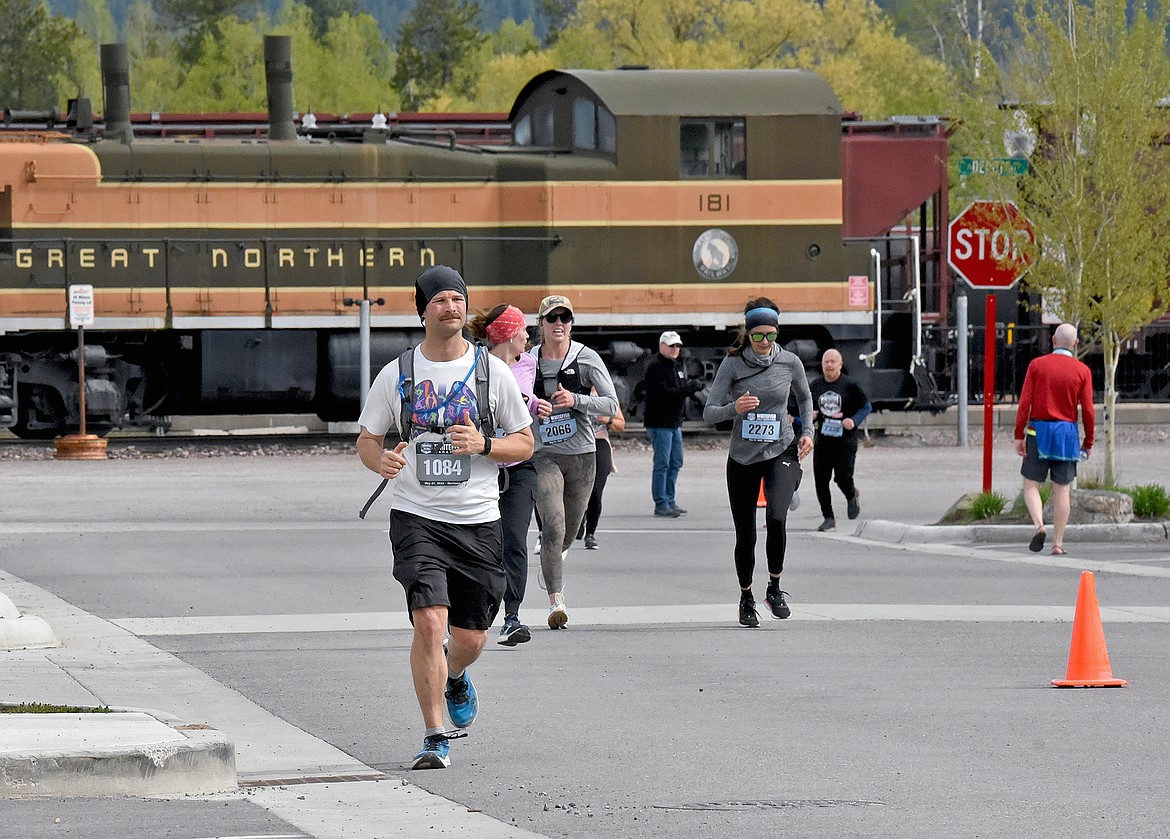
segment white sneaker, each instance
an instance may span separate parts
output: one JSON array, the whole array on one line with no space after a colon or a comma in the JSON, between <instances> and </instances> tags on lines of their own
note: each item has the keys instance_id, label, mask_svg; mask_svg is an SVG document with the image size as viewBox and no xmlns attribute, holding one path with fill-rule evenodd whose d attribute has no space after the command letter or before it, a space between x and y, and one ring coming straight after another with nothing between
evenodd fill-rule
<instances>
[{"instance_id":1,"label":"white sneaker","mask_svg":"<svg viewBox=\"0 0 1170 839\"><path fill-rule=\"evenodd\" d=\"M554 602L550 607L548 619L548 624L549 628L554 630L564 628L568 622L568 613L564 603L564 599L562 594L558 593L554 595Z\"/></svg>"}]
</instances>

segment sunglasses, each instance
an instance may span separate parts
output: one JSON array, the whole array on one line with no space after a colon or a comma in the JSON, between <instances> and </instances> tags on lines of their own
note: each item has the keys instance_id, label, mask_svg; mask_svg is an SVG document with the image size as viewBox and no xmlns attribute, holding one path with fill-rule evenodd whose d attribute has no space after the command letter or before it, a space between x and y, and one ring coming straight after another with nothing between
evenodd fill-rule
<instances>
[{"instance_id":1,"label":"sunglasses","mask_svg":"<svg viewBox=\"0 0 1170 839\"><path fill-rule=\"evenodd\" d=\"M751 340L755 342L762 342L766 341L771 342L776 342L778 332L754 332L750 334Z\"/></svg>"},{"instance_id":2,"label":"sunglasses","mask_svg":"<svg viewBox=\"0 0 1170 839\"><path fill-rule=\"evenodd\" d=\"M574 320L572 314L566 312L558 313L554 312L544 316L544 320L548 323L551 324L559 322L564 323L570 323Z\"/></svg>"}]
</instances>

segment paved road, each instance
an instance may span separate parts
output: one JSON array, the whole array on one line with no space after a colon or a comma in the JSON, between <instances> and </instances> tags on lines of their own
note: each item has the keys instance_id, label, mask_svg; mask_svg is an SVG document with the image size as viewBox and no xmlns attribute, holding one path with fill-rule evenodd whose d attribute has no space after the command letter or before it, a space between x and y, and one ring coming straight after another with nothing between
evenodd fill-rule
<instances>
[{"instance_id":1,"label":"paved road","mask_svg":"<svg viewBox=\"0 0 1170 839\"><path fill-rule=\"evenodd\" d=\"M42 600L80 626L106 626L128 662L126 683L90 686L120 696L143 692L189 721L212 723L237 741L241 778L253 785L240 794L183 801L0 802L0 824L21 825L20 837L364 837L404 835L405 815L422 802L443 820L444 835L615 837L715 837L762 832L799 836L1165 836L1170 830L1163 783L1169 769L1164 722L1170 710L1165 650L1170 646L1170 563L1165 544L1069 545L1071 554L1095 570L1114 673L1132 681L1128 689L1064 692L1046 687L1064 673L1079 567L1058 567L1019 546L894 546L813 532L820 520L809 483L792 521L786 587L792 593L793 619L749 631L737 627L721 452L692 452L683 473L679 500L692 514L675 522L650 517L647 452L624 451L609 485L599 552L573 551L566 574L570 631L537 631L531 644L508 650L492 644L474 670L484 710L470 737L455 744L451 771L414 774L404 769L419 740L418 713L406 674L409 642L400 590L390 577L382 507L364 524L354 514L376 481L351 458L323 457L81 463L4 463L0 569L63 600ZM881 446L860 453L863 517L930 524L964 491L980 488L980 451ZM1170 446L1126 446L1119 457L1124 483L1165 482ZM1005 444L997 453L995 487L1010 497L1018 488L1017 461ZM329 777L361 765L407 782L340 782ZM533 571L526 618L543 620ZM319 783L277 783L299 774Z\"/></svg>"}]
</instances>

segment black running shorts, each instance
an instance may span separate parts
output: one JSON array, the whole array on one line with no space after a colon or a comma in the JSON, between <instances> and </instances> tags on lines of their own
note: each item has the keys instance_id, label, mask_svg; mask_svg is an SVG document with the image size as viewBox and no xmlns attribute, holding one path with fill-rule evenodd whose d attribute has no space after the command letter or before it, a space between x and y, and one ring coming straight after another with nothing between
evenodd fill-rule
<instances>
[{"instance_id":1,"label":"black running shorts","mask_svg":"<svg viewBox=\"0 0 1170 839\"><path fill-rule=\"evenodd\" d=\"M389 534L394 557L393 576L405 589L409 613L423 607L441 605L449 608L448 622L450 626L471 630L488 630L498 613L505 586L505 577L502 561L502 530L500 521L471 525L452 524L432 520L398 510L391 510Z\"/></svg>"},{"instance_id":2,"label":"black running shorts","mask_svg":"<svg viewBox=\"0 0 1170 839\"><path fill-rule=\"evenodd\" d=\"M1045 459L1040 457L1035 436L1028 433L1025 439L1026 449L1026 454L1021 465L1021 474L1024 478L1041 483L1048 479L1050 472L1052 483L1063 485L1071 484L1076 477L1077 469L1077 461L1070 461Z\"/></svg>"}]
</instances>

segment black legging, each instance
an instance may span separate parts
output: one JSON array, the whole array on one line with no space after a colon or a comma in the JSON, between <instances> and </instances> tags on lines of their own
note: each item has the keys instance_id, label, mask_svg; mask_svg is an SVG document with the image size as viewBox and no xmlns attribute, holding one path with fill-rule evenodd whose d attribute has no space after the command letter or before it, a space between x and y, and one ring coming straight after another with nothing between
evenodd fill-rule
<instances>
[{"instance_id":1,"label":"black legging","mask_svg":"<svg viewBox=\"0 0 1170 839\"><path fill-rule=\"evenodd\" d=\"M612 449L609 441L599 437L596 441L596 470L593 488L587 508L584 523L584 535L595 535L602 511L602 499L606 483L613 467Z\"/></svg>"},{"instance_id":2,"label":"black legging","mask_svg":"<svg viewBox=\"0 0 1170 839\"><path fill-rule=\"evenodd\" d=\"M734 552L735 566L741 589L749 589L752 584L755 562L757 500L762 478L767 502L766 513L766 551L769 574L775 576L782 574L786 549L786 517L793 494L801 483L802 471L797 455L797 446L795 440L780 456L767 460L745 465L728 458L726 473L729 500L736 537Z\"/></svg>"}]
</instances>

